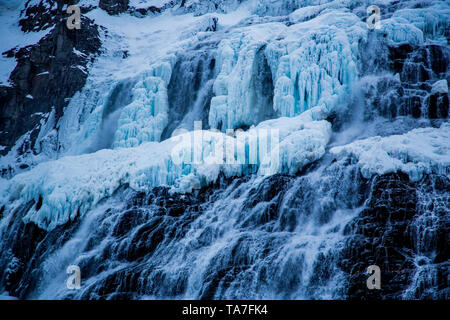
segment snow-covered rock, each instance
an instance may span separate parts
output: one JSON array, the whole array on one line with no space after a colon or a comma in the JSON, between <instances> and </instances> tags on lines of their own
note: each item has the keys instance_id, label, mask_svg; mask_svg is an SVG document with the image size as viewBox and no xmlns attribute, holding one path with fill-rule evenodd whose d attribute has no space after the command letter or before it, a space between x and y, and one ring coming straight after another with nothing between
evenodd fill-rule
<instances>
[{"instance_id":1,"label":"snow-covered rock","mask_svg":"<svg viewBox=\"0 0 450 320\"><path fill-rule=\"evenodd\" d=\"M366 37L368 29L354 14L346 12L330 10L323 13L317 17L308 21L291 26L281 40L272 42L267 46L266 52L273 74L275 91L274 98L274 109L283 116L295 116L319 104L329 110L342 106L346 97L351 90L351 86L357 78L357 70L356 66L358 47L358 42Z\"/></svg>"},{"instance_id":2,"label":"snow-covered rock","mask_svg":"<svg viewBox=\"0 0 450 320\"><path fill-rule=\"evenodd\" d=\"M157 186L173 186L173 192L189 192L197 186L201 187L215 181L221 172L228 177L238 176L250 172L253 165L259 167L259 175L269 175L277 173L289 173L294 174L305 165L321 158L331 135L331 125L323 119L328 114L322 109L316 108L294 118L283 118L267 121L245 132L236 132L234 136L216 131L197 130L180 134L162 142L147 142L133 148L122 148L103 150L90 154L64 157L57 160L41 163L31 170L15 176L11 180L0 179L1 201L11 213L17 206L34 200L38 205L25 216L25 221L32 221L42 228L51 229L83 214L102 199L109 197L121 186L128 185L135 190L148 191Z\"/></svg>"},{"instance_id":3,"label":"snow-covered rock","mask_svg":"<svg viewBox=\"0 0 450 320\"><path fill-rule=\"evenodd\" d=\"M402 18L406 20L424 33L424 38L437 41L446 44L448 43L445 35L450 26L450 3L447 1L435 1L436 3L430 7L422 8L409 8L396 11L393 15L393 19Z\"/></svg>"},{"instance_id":4,"label":"snow-covered rock","mask_svg":"<svg viewBox=\"0 0 450 320\"><path fill-rule=\"evenodd\" d=\"M339 160L350 158L356 160L364 177L368 178L376 174L380 175L391 172L401 171L409 175L410 179L414 181L418 181L427 173L435 173L450 176L450 123L446 122L439 128L426 128L414 129L403 135L394 135L386 137L374 137L356 141L347 145L332 148L330 152Z\"/></svg>"}]
</instances>

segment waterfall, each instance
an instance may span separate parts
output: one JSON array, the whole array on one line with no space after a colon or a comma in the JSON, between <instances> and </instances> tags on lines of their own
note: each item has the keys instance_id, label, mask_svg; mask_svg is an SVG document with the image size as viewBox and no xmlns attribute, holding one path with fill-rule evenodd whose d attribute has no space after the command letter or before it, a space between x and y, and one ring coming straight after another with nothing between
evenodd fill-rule
<instances>
[{"instance_id":1,"label":"waterfall","mask_svg":"<svg viewBox=\"0 0 450 320\"><path fill-rule=\"evenodd\" d=\"M106 148L111 148L114 141L114 135L118 127L118 121L123 107L131 103L132 99L131 90L135 83L133 80L126 80L118 83L111 92L106 104L103 110L101 123L100 124L100 129L95 140L88 150L88 153L94 152Z\"/></svg>"},{"instance_id":2,"label":"waterfall","mask_svg":"<svg viewBox=\"0 0 450 320\"><path fill-rule=\"evenodd\" d=\"M168 86L169 108L169 119L167 127L163 130L162 140L169 138L175 129L193 130L194 126L194 121L202 121L203 128L210 128L206 121L212 96L212 86L214 82L215 74L215 47L217 43L208 43L200 44L193 50L179 54L173 70L171 80Z\"/></svg>"}]
</instances>

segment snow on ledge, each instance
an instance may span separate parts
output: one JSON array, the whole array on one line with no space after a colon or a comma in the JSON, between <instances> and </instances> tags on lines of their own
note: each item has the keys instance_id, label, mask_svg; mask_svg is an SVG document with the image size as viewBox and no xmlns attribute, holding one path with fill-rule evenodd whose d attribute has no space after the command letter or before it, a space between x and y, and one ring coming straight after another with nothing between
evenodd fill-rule
<instances>
[{"instance_id":1,"label":"snow on ledge","mask_svg":"<svg viewBox=\"0 0 450 320\"><path fill-rule=\"evenodd\" d=\"M133 148L120 148L112 150L101 150L95 153L76 156L67 156L54 161L43 162L27 172L16 175L10 180L0 179L0 207L5 206L7 213L12 213L17 208L34 200L35 205L27 213L23 221L36 223L40 228L50 230L82 215L102 200L112 195L120 186L127 185L138 191L148 191L157 186L172 186L174 192L187 192L215 181L221 172L229 177L250 173L253 164L227 163L228 155L217 151L223 143L231 142L242 147L234 154L233 159L242 159L254 150L258 155L252 154L255 163L259 168L258 175L268 175L280 172L287 173L294 173L305 165L321 158L324 154L331 135L331 124L324 119L328 113L322 108L316 107L294 118L283 118L267 121L245 132L240 132L233 136L218 132L199 130L178 135L162 142L149 142ZM259 131L268 132L275 128L280 143L273 145L274 152L268 149L269 160L275 160L275 166L261 155L259 145L254 145L260 141ZM197 144L190 145L191 137L198 135L202 136L200 159L195 159Z\"/></svg>"},{"instance_id":2,"label":"snow on ledge","mask_svg":"<svg viewBox=\"0 0 450 320\"><path fill-rule=\"evenodd\" d=\"M382 137L377 136L362 140L356 141L347 145L332 148L330 152L334 155L336 159L341 160L348 158L355 158L361 169L361 173L365 178L369 178L376 173L380 175L392 172L401 171L409 175L410 179L414 181L420 180L424 174L431 173L450 175L450 122L442 123L441 128L421 128L412 130L405 134Z\"/></svg>"}]
</instances>

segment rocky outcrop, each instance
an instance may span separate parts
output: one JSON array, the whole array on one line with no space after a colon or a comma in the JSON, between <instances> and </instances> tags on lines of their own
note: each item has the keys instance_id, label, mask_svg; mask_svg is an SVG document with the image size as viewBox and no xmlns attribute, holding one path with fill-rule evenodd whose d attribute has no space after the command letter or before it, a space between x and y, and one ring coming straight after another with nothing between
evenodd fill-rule
<instances>
[{"instance_id":1,"label":"rocky outcrop","mask_svg":"<svg viewBox=\"0 0 450 320\"><path fill-rule=\"evenodd\" d=\"M107 12L108 14L112 15L116 15L123 12L127 11L127 10L129 6L129 0L100 0L99 3L99 7Z\"/></svg>"},{"instance_id":2,"label":"rocky outcrop","mask_svg":"<svg viewBox=\"0 0 450 320\"><path fill-rule=\"evenodd\" d=\"M46 29L56 24L58 20L61 16L58 11L57 5L57 1L46 0L42 0L34 5L27 5L23 12L24 18L19 20L19 24L23 32L34 32Z\"/></svg>"},{"instance_id":3,"label":"rocky outcrop","mask_svg":"<svg viewBox=\"0 0 450 320\"><path fill-rule=\"evenodd\" d=\"M0 137L0 145L7 147L0 154L6 154L21 136L28 132L31 134L20 149L21 153L34 149L34 145L42 118L54 109L56 122L62 115L64 108L72 96L83 87L88 74L87 65L93 60L101 45L97 26L87 18L82 16L81 29L69 30L66 25L66 16L62 11L62 0L56 10L50 9L44 12L40 12L40 18L35 21L29 17L20 21L24 30L40 29L42 26L54 23L53 28L46 37L40 40L37 44L16 50L11 50L5 54L14 56L18 62L10 77L11 86L0 86L0 126L2 130ZM33 8L28 8L26 12L33 12Z\"/></svg>"},{"instance_id":4,"label":"rocky outcrop","mask_svg":"<svg viewBox=\"0 0 450 320\"><path fill-rule=\"evenodd\" d=\"M434 82L442 79L446 79L446 74L449 67L448 63L450 56L450 52L448 47L436 45L426 45L419 47L415 47L407 44L396 47L390 47L390 58L392 71L399 74L401 83L403 90L401 97L403 100L399 102L398 106L403 106L402 110L396 107L397 112L393 112L394 108L390 108L391 112L391 116L404 115L411 115L416 118L420 117L424 117L432 119L440 118L444 119L448 117L448 93L431 93L431 87Z\"/></svg>"}]
</instances>

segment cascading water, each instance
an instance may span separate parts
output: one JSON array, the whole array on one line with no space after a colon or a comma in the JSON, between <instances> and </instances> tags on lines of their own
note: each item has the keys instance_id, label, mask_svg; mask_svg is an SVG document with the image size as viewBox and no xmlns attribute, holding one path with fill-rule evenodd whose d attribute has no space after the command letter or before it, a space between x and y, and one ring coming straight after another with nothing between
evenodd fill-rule
<instances>
[{"instance_id":1,"label":"cascading water","mask_svg":"<svg viewBox=\"0 0 450 320\"><path fill-rule=\"evenodd\" d=\"M330 255L336 259L339 253L339 243L345 239L342 232L348 222L359 213L363 198L359 192L369 183L360 178L356 167L346 168L337 163L331 167L327 164L302 177L276 176L264 179L239 179L232 182L224 181L222 188L202 190L198 195L186 196L178 201L169 196L166 189L156 190L148 195L119 191L114 200L108 201L85 216L78 230L60 249L50 248L41 262L43 279L30 297L35 298L165 298L223 299L272 298L340 298L343 275L333 264L327 264L329 276L317 278L317 271L322 269L321 260L324 255ZM72 294L65 286L65 268L71 264L81 266L85 289Z\"/></svg>"},{"instance_id":2,"label":"cascading water","mask_svg":"<svg viewBox=\"0 0 450 320\"><path fill-rule=\"evenodd\" d=\"M168 125L164 130L162 134L162 140L169 138L176 129L194 130L194 121L202 121L202 127L206 129L208 128L207 116L212 96L212 87L215 75L215 60L214 53L218 43L211 43L199 44L195 49L179 55L173 69L171 80L168 86L169 112L169 118Z\"/></svg>"},{"instance_id":3,"label":"cascading water","mask_svg":"<svg viewBox=\"0 0 450 320\"><path fill-rule=\"evenodd\" d=\"M114 141L114 135L118 126L118 121L123 107L131 103L132 101L132 97L131 90L135 83L135 81L127 80L118 83L112 91L103 110L101 123L97 138L87 152L89 153L97 151L102 149L111 148Z\"/></svg>"}]
</instances>

